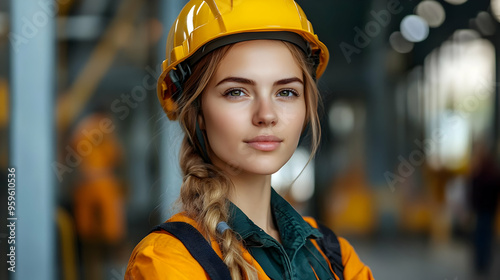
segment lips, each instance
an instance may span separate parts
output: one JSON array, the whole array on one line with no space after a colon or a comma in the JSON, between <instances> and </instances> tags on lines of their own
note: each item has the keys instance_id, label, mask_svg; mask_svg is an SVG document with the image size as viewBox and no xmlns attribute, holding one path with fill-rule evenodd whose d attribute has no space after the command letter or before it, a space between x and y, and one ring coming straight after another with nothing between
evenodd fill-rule
<instances>
[{"instance_id":1,"label":"lips","mask_svg":"<svg viewBox=\"0 0 500 280\"><path fill-rule=\"evenodd\" d=\"M257 150L264 151L272 151L277 149L280 145L283 140L275 136L269 135L261 135L248 140L243 141L248 144L251 147Z\"/></svg>"}]
</instances>

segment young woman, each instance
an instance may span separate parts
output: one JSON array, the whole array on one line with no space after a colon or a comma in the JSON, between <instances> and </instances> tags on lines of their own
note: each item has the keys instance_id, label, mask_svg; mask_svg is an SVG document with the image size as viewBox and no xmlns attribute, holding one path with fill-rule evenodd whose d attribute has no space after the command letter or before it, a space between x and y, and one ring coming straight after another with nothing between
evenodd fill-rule
<instances>
[{"instance_id":1,"label":"young woman","mask_svg":"<svg viewBox=\"0 0 500 280\"><path fill-rule=\"evenodd\" d=\"M180 153L180 163L184 176L180 197L184 211L173 216L166 224L188 223L204 236L203 242L210 245L207 249L185 240L190 231L173 233L162 230L152 232L138 244L131 256L125 279L211 279L213 271L218 272L220 268L203 265L204 260L212 258L197 256L190 247L223 261L223 268L232 279L373 279L371 272L359 259L347 241L341 238L324 238L335 235L320 231L314 219L303 218L281 197L271 187L271 175L280 169L291 157L308 125L312 134L312 155L319 145L320 131L317 109L319 96L315 81L323 73L328 61L328 50L318 39L301 8L292 0L203 1L195 0L186 5L171 29L167 44L167 60L163 63L164 71L158 82L158 96L169 119L178 120L185 133ZM339 254L338 263L333 262L335 252Z\"/></svg>"}]
</instances>

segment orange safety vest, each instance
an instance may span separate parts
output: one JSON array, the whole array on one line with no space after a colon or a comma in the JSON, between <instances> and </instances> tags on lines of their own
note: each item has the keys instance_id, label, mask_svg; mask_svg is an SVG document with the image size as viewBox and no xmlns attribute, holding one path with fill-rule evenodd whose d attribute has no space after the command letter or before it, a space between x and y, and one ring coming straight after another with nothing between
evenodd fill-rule
<instances>
[{"instance_id":1,"label":"orange safety vest","mask_svg":"<svg viewBox=\"0 0 500 280\"><path fill-rule=\"evenodd\" d=\"M126 272L125 280L160 279L210 279L206 272L196 259L191 255L182 242L169 233L164 232L154 232L145 237L136 247L131 255ZM344 238L338 237L342 254L342 264L344 268L344 280L372 280L374 279L370 269L362 263L351 245ZM270 280L262 268L246 249L242 247L243 255L244 259L255 267L258 273L258 280ZM195 221L182 213L173 216L168 222L186 222L199 230L199 227ZM218 244L213 238L210 244L219 257L222 257L222 253ZM333 272L331 265L324 253L320 249L315 239L311 240L318 250L330 265L330 270ZM318 225L313 218L304 217L304 220L317 229Z\"/></svg>"}]
</instances>

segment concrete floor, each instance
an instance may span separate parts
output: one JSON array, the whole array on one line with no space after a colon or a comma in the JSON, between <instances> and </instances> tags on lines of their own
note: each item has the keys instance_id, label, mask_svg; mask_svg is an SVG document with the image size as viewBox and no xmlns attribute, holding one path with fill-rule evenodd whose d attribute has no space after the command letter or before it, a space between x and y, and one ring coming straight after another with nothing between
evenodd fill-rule
<instances>
[{"instance_id":1,"label":"concrete floor","mask_svg":"<svg viewBox=\"0 0 500 280\"><path fill-rule=\"evenodd\" d=\"M364 263L370 266L376 280L464 280L469 279L473 280L500 279L500 246L495 246L492 269L487 277L479 277L474 275L473 268L472 247L464 241L453 241L446 244L433 244L427 241L409 238L396 240L374 241L358 240L354 239L350 240L351 243Z\"/></svg>"}]
</instances>

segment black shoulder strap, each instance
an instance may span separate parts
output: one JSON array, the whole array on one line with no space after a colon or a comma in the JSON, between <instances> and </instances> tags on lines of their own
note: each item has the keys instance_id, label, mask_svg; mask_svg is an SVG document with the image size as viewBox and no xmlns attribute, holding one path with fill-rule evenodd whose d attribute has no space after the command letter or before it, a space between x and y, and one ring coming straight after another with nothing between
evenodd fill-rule
<instances>
[{"instance_id":1,"label":"black shoulder strap","mask_svg":"<svg viewBox=\"0 0 500 280\"><path fill-rule=\"evenodd\" d=\"M322 250L329 260L331 264L335 274L339 277L339 280L344 280L343 274L344 268L342 264L342 260L340 244L337 237L333 231L327 227L319 223L318 224L318 228L321 232L324 238L318 239L318 244Z\"/></svg>"},{"instance_id":2,"label":"black shoulder strap","mask_svg":"<svg viewBox=\"0 0 500 280\"><path fill-rule=\"evenodd\" d=\"M191 254L204 269L209 276L211 280L231 280L229 269L213 249L209 243L198 230L189 224L184 222L165 222L153 228L149 233L162 229L168 232L181 241Z\"/></svg>"}]
</instances>

